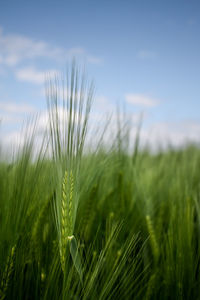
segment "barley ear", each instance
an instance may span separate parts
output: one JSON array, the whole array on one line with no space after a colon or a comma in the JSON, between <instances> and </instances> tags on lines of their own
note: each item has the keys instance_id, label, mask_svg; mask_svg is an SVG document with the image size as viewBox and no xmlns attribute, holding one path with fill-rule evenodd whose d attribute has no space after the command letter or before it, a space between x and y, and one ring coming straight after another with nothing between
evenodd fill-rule
<instances>
[{"instance_id":1,"label":"barley ear","mask_svg":"<svg viewBox=\"0 0 200 300\"><path fill-rule=\"evenodd\" d=\"M148 284L147 292L146 293L146 298L144 299L148 300L151 299L152 296L154 292L156 283L157 275L156 273L153 273L150 278Z\"/></svg>"},{"instance_id":2,"label":"barley ear","mask_svg":"<svg viewBox=\"0 0 200 300\"><path fill-rule=\"evenodd\" d=\"M8 257L5 269L3 275L2 282L1 280L0 300L4 299L6 296L6 292L7 292L10 281L10 279L12 275L14 268L14 261L15 255L16 245L12 247L10 255Z\"/></svg>"},{"instance_id":3,"label":"barley ear","mask_svg":"<svg viewBox=\"0 0 200 300\"><path fill-rule=\"evenodd\" d=\"M70 188L69 203L69 235L72 235L73 231L73 200L74 184L74 179L72 171L70 173Z\"/></svg>"},{"instance_id":4,"label":"barley ear","mask_svg":"<svg viewBox=\"0 0 200 300\"><path fill-rule=\"evenodd\" d=\"M62 193L61 212L61 221L60 240L60 252L61 264L63 272L64 272L65 268L66 255L67 237L68 230L67 213L67 172L65 172L62 185Z\"/></svg>"},{"instance_id":5,"label":"barley ear","mask_svg":"<svg viewBox=\"0 0 200 300\"><path fill-rule=\"evenodd\" d=\"M157 242L155 233L151 218L150 217L148 214L146 217L146 221L149 234L150 238L150 242L152 250L153 255L155 260L155 262L157 262L159 257L159 250Z\"/></svg>"}]
</instances>

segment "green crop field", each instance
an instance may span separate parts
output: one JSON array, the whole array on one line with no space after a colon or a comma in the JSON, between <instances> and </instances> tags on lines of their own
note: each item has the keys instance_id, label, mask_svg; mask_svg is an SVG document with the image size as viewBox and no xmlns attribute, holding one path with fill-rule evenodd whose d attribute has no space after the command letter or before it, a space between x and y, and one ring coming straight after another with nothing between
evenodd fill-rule
<instances>
[{"instance_id":1,"label":"green crop field","mask_svg":"<svg viewBox=\"0 0 200 300\"><path fill-rule=\"evenodd\" d=\"M47 86L47 100L49 115L49 128L44 135L43 141L36 153L34 142L34 134L27 133L23 148L15 149L15 155L7 161L1 157L0 168L0 299L23 299L27 300L38 299L95 299L200 299L200 151L197 146L189 145L182 149L176 150L171 147L164 152L153 154L147 149L141 150L137 136L131 150L125 151L129 136L119 129L111 147L103 147L100 140L97 148L90 151L84 150L84 146L93 96L93 87L85 82L74 66L66 81L67 93L63 98L56 80L49 80ZM62 106L62 116L60 116L60 106Z\"/></svg>"}]
</instances>

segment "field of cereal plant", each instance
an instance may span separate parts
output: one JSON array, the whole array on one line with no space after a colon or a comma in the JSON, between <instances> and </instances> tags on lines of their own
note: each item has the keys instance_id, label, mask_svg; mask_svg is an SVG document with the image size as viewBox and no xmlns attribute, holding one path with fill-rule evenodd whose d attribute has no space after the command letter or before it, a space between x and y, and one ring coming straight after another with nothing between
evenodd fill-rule
<instances>
[{"instance_id":1,"label":"field of cereal plant","mask_svg":"<svg viewBox=\"0 0 200 300\"><path fill-rule=\"evenodd\" d=\"M132 151L126 151L124 145L128 136L118 135L112 146L107 148L99 147L94 151L84 151L84 144L88 128L88 122L93 96L93 86L88 86L74 66L66 82L67 92L64 96L60 93L56 80L49 80L47 86L47 100L49 115L49 130L45 134L43 142L35 155L34 134L28 134L23 147L18 150L12 160L6 161L1 158L0 167L0 299L82 299L86 300L109 299L200 299L200 151L197 146L190 145L180 150L170 149L153 155L148 149L139 151L137 139Z\"/></svg>"}]
</instances>

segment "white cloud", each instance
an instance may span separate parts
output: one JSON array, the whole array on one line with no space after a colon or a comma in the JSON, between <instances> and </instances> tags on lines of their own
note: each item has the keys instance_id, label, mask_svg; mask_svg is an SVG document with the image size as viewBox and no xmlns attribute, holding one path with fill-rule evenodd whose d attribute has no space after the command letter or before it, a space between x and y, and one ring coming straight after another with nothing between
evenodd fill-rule
<instances>
[{"instance_id":1,"label":"white cloud","mask_svg":"<svg viewBox=\"0 0 200 300\"><path fill-rule=\"evenodd\" d=\"M180 122L161 122L155 123L150 126L143 128L141 132L141 141L142 145L148 144L152 150L156 150L160 147L166 149L170 145L174 147L179 147L183 146L188 143L200 143L200 122L190 121L182 121Z\"/></svg>"},{"instance_id":2,"label":"white cloud","mask_svg":"<svg viewBox=\"0 0 200 300\"><path fill-rule=\"evenodd\" d=\"M28 61L39 58L47 58L58 61L62 61L66 62L67 59L71 59L73 57L85 58L90 63L97 64L100 60L98 57L92 56L83 48L79 47L69 48L71 49L66 49L62 47L58 47L50 44L44 41L40 41L24 36L17 34L5 34L1 27L0 34L0 64L4 64L10 67L13 67L23 62Z\"/></svg>"},{"instance_id":3,"label":"white cloud","mask_svg":"<svg viewBox=\"0 0 200 300\"><path fill-rule=\"evenodd\" d=\"M126 94L125 97L127 103L128 101L128 103L142 107L153 107L158 105L159 103L160 102L156 99L150 97L143 94Z\"/></svg>"},{"instance_id":4,"label":"white cloud","mask_svg":"<svg viewBox=\"0 0 200 300\"><path fill-rule=\"evenodd\" d=\"M94 56L89 55L87 58L87 61L92 64L96 64L97 65L102 64L102 59Z\"/></svg>"},{"instance_id":5,"label":"white cloud","mask_svg":"<svg viewBox=\"0 0 200 300\"><path fill-rule=\"evenodd\" d=\"M15 102L0 102L0 110L4 112L11 113L21 114L22 113L31 113L35 111L35 107L32 106L24 103L25 104L18 104Z\"/></svg>"},{"instance_id":6,"label":"white cloud","mask_svg":"<svg viewBox=\"0 0 200 300\"><path fill-rule=\"evenodd\" d=\"M60 73L56 70L52 70L40 71L33 67L28 67L26 68L18 69L15 73L16 78L21 81L24 81L36 84L44 84L45 80L45 74L47 74L51 76L55 76L53 75Z\"/></svg>"},{"instance_id":7,"label":"white cloud","mask_svg":"<svg viewBox=\"0 0 200 300\"><path fill-rule=\"evenodd\" d=\"M31 105L24 103L10 102L0 101L0 119L2 123L3 127L6 124L12 125L15 127L19 125L21 126L24 119L27 119L27 116L33 115L36 111L36 108Z\"/></svg>"},{"instance_id":8,"label":"white cloud","mask_svg":"<svg viewBox=\"0 0 200 300\"><path fill-rule=\"evenodd\" d=\"M17 70L15 74L17 79L21 81L25 81L38 84L44 84L44 81L45 77L44 72L38 71L34 68L30 67L29 68L25 68Z\"/></svg>"},{"instance_id":9,"label":"white cloud","mask_svg":"<svg viewBox=\"0 0 200 300\"><path fill-rule=\"evenodd\" d=\"M85 53L85 50L81 47L77 47L69 49L67 53L68 53L69 56L72 56L81 55Z\"/></svg>"},{"instance_id":10,"label":"white cloud","mask_svg":"<svg viewBox=\"0 0 200 300\"><path fill-rule=\"evenodd\" d=\"M5 135L4 133L3 138L3 146L5 146L7 151L7 147L9 149L11 145L12 145L15 149L17 145L18 146L20 142L23 143L24 141L24 134L23 136L22 132L15 130L16 131L9 132L9 133Z\"/></svg>"},{"instance_id":11,"label":"white cloud","mask_svg":"<svg viewBox=\"0 0 200 300\"><path fill-rule=\"evenodd\" d=\"M3 60L2 58L2 63L4 63L6 65L11 67L17 65L17 64L20 60L19 56L15 54L11 54L6 56L5 56Z\"/></svg>"},{"instance_id":12,"label":"white cloud","mask_svg":"<svg viewBox=\"0 0 200 300\"><path fill-rule=\"evenodd\" d=\"M98 112L103 114L105 113L109 113L107 112L112 113L114 111L116 111L116 105L110 101L110 99L104 96L97 96L94 101L93 106L93 110L98 111Z\"/></svg>"},{"instance_id":13,"label":"white cloud","mask_svg":"<svg viewBox=\"0 0 200 300\"><path fill-rule=\"evenodd\" d=\"M152 59L156 58L156 53L152 51L146 50L140 50L137 55L138 58L143 59Z\"/></svg>"},{"instance_id":14,"label":"white cloud","mask_svg":"<svg viewBox=\"0 0 200 300\"><path fill-rule=\"evenodd\" d=\"M52 46L42 41L37 41L20 35L14 34L15 35L9 34L5 34L2 32L4 31L0 32L0 46L1 64L3 61L5 65L12 66L16 65L19 63L27 59L32 59L40 57L44 57L56 59L60 57L61 54L63 54L63 50L60 48Z\"/></svg>"},{"instance_id":15,"label":"white cloud","mask_svg":"<svg viewBox=\"0 0 200 300\"><path fill-rule=\"evenodd\" d=\"M182 147L188 142L193 142L200 143L200 122L189 121L173 122L154 122L147 126L146 121L147 120L149 124L148 115L145 115L144 122L140 132L140 143L141 147L149 145L150 149L156 151L159 147L166 150L169 145L176 147ZM106 113L106 109L95 110L91 112L87 142L87 146L91 146L95 149L104 130L105 130L105 134L101 142L101 146L103 144L110 147L114 142L118 132L118 117L116 111L113 112L111 121ZM13 103L5 104L7 103L0 103L0 110L4 112L4 121L11 123L16 122L21 125L26 112L34 113L34 107L23 105L16 105ZM120 114L121 133L124 134L130 129L130 147L133 148L138 126L141 119L141 114L129 113L124 118L123 114ZM39 142L48 127L48 113L46 109L37 117L37 128L36 133L37 147L39 147ZM9 146L9 143L13 144L20 141L23 141L24 137L20 138L20 134L13 126L13 130L6 134L4 132L3 143ZM61 125L61 132L64 122L62 107L58 108L59 118ZM103 97L99 98L100 106L107 103L107 98ZM127 149L125 145L125 150L129 149L127 143Z\"/></svg>"},{"instance_id":16,"label":"white cloud","mask_svg":"<svg viewBox=\"0 0 200 300\"><path fill-rule=\"evenodd\" d=\"M17 123L21 124L22 122L23 121L21 116L19 115L12 114L8 113L1 113L0 116L1 127L2 125L4 126L8 124L11 125L16 125Z\"/></svg>"}]
</instances>

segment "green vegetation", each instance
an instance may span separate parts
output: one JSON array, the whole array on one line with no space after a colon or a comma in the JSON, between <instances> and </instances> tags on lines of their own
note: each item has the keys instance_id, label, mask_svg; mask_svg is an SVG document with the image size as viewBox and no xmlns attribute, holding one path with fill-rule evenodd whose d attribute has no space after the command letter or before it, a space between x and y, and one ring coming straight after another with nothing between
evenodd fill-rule
<instances>
[{"instance_id":1,"label":"green vegetation","mask_svg":"<svg viewBox=\"0 0 200 300\"><path fill-rule=\"evenodd\" d=\"M122 299L200 299L200 150L193 145L181 150L170 149L164 153L153 155L147 150L138 150L138 138L133 152L124 151L128 139L121 129L110 150L100 147L91 153L83 152L83 148L87 129L93 89L90 85L87 89L85 79L81 79L77 70L74 66L62 89L59 85L57 79L47 85L50 128L50 134L46 132L43 143L37 156L33 161L34 143L34 135L28 135L24 146L10 163L1 160L0 167L0 299ZM46 145L51 151L51 155L46 154ZM62 104L62 117L58 110ZM59 102L60 96L64 101Z\"/></svg>"}]
</instances>

